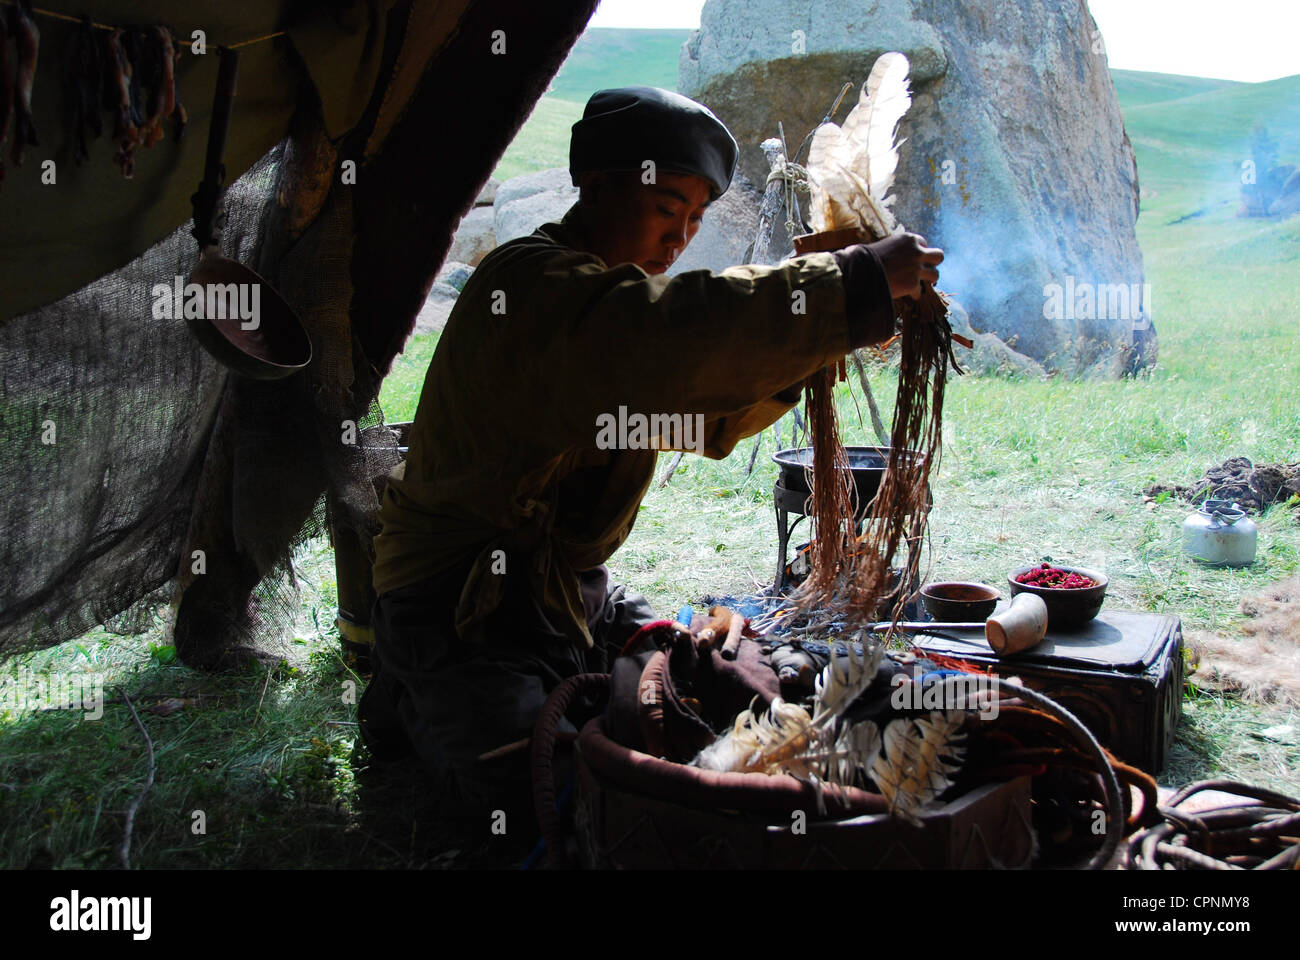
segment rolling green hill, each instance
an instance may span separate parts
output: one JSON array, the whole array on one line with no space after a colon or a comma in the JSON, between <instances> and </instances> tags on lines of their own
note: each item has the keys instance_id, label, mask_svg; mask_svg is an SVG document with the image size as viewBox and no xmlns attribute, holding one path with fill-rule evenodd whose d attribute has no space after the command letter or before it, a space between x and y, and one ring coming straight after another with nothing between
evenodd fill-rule
<instances>
[{"instance_id":1,"label":"rolling green hill","mask_svg":"<svg viewBox=\"0 0 1300 960\"><path fill-rule=\"evenodd\" d=\"M584 103L560 99L547 94L539 100L532 113L502 157L492 175L501 182L526 173L568 166L568 153L572 125L582 117Z\"/></svg>"},{"instance_id":2,"label":"rolling green hill","mask_svg":"<svg viewBox=\"0 0 1300 960\"><path fill-rule=\"evenodd\" d=\"M1161 101L1126 103L1123 87L1129 85L1126 80L1118 84L1127 129L1138 153L1140 173L1144 182L1160 182L1168 189L1187 189L1202 185L1216 198L1223 194L1235 194L1240 188L1241 163L1249 157L1252 130L1262 123L1278 143L1280 159L1300 162L1300 75L1262 83L1227 85ZM1151 87L1138 87L1138 95L1151 93Z\"/></svg>"},{"instance_id":3,"label":"rolling green hill","mask_svg":"<svg viewBox=\"0 0 1300 960\"><path fill-rule=\"evenodd\" d=\"M579 38L549 88L492 174L499 180L549 168L567 166L571 125L581 118L585 102L599 89L622 86L647 85L676 90L678 57L681 46L692 33L688 30L647 30L591 28Z\"/></svg>"},{"instance_id":4,"label":"rolling green hill","mask_svg":"<svg viewBox=\"0 0 1300 960\"><path fill-rule=\"evenodd\" d=\"M1186 263L1213 263L1216 267L1295 263L1300 257L1300 217L1281 220L1240 218L1242 165L1251 155L1250 140L1256 125L1264 125L1278 145L1279 163L1300 163L1300 75L1262 83L1239 83L1116 71L1116 81L1127 128L1136 153L1142 190L1142 215L1138 223L1139 239L1145 251Z\"/></svg>"},{"instance_id":5,"label":"rolling green hill","mask_svg":"<svg viewBox=\"0 0 1300 960\"><path fill-rule=\"evenodd\" d=\"M1240 85L1233 81L1125 70L1112 70L1111 73L1121 104L1127 109L1150 104L1182 99L1209 91Z\"/></svg>"},{"instance_id":6,"label":"rolling green hill","mask_svg":"<svg viewBox=\"0 0 1300 960\"><path fill-rule=\"evenodd\" d=\"M580 37L553 82L547 95L583 104L598 89L621 86L647 85L676 90L679 51L693 31L681 29L650 29L642 30L603 28L591 28Z\"/></svg>"}]
</instances>

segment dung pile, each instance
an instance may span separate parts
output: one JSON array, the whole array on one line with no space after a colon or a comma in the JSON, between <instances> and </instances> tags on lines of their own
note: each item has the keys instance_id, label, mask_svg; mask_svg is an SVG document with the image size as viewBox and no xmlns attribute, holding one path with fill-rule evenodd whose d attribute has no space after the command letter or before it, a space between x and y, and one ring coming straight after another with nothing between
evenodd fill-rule
<instances>
[{"instance_id":1,"label":"dung pile","mask_svg":"<svg viewBox=\"0 0 1300 960\"><path fill-rule=\"evenodd\" d=\"M1300 496L1300 462L1289 464L1261 464L1257 466L1245 457L1233 457L1207 470L1204 476L1188 486L1161 484L1154 484L1144 490L1147 499L1152 499L1167 492L1191 504L1200 504L1209 498L1235 501L1248 512L1257 513L1275 503L1285 501L1294 496Z\"/></svg>"}]
</instances>

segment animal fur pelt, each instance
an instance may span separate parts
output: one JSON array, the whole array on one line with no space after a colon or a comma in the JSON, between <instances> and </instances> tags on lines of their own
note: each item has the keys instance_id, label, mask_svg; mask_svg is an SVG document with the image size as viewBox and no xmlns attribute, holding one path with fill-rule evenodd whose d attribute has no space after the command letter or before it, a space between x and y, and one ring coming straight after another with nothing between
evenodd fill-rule
<instances>
[{"instance_id":1,"label":"animal fur pelt","mask_svg":"<svg viewBox=\"0 0 1300 960\"><path fill-rule=\"evenodd\" d=\"M1197 669L1191 679L1200 686L1240 696L1244 700L1268 704L1287 704L1300 707L1300 577L1293 577L1260 594L1242 601L1241 611L1252 618L1241 626L1242 636L1227 636L1201 631L1188 632L1187 645Z\"/></svg>"}]
</instances>

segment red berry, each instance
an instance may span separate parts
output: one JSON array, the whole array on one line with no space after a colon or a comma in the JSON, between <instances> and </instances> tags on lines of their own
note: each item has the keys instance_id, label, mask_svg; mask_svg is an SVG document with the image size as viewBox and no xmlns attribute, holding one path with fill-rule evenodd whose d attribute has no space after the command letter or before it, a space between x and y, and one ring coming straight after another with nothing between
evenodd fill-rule
<instances>
[{"instance_id":1,"label":"red berry","mask_svg":"<svg viewBox=\"0 0 1300 960\"><path fill-rule=\"evenodd\" d=\"M1045 562L1028 570L1016 578L1019 583L1029 586L1047 589L1081 589L1096 586L1096 581L1080 574L1053 567L1050 563Z\"/></svg>"}]
</instances>

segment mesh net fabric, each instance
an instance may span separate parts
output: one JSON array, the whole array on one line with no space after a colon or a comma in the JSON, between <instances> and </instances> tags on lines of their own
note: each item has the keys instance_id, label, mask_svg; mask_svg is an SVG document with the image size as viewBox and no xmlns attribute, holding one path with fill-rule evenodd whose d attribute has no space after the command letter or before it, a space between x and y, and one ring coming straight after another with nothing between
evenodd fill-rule
<instances>
[{"instance_id":1,"label":"mesh net fabric","mask_svg":"<svg viewBox=\"0 0 1300 960\"><path fill-rule=\"evenodd\" d=\"M0 349L7 360L0 369L0 434L11 440L0 452L0 571L0 651L7 652L53 644L110 618L174 576L178 563L177 546L188 526L198 473L226 374L194 341L182 321L153 319L151 286L190 273L199 258L187 224L122 268L41 309L10 318L0 326ZM229 191L227 243L255 235L259 209L248 186L270 173L270 158L248 171Z\"/></svg>"},{"instance_id":2,"label":"mesh net fabric","mask_svg":"<svg viewBox=\"0 0 1300 960\"><path fill-rule=\"evenodd\" d=\"M348 317L347 245L350 240L346 192L334 191L316 222L273 270L260 261L267 217L273 208L283 144L272 150L228 188L223 253L261 268L307 325L319 363L283 381L250 381L230 375L201 349L180 319L154 318L152 288L190 275L199 257L188 223L121 269L41 309L15 317L0 325L0 349L7 360L0 372L0 435L10 439L0 451L0 610L0 655L49 646L103 623L116 633L144 628L157 604L179 595L173 577L191 572L191 551L208 546L191 522L213 501L230 521L234 551L211 544L203 576L182 576L180 586L203 585L192 621L228 648L251 642L274 646L297 612L291 557L296 546L325 532L324 490L327 482L335 495L334 521L356 530L368 545L378 509L372 480L397 462L396 442L386 442L385 431L366 430L364 445L342 443L343 420L356 421L358 431L383 423L374 400L379 378L355 350Z\"/></svg>"}]
</instances>

